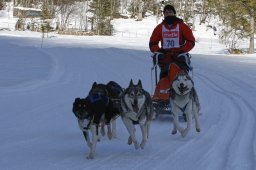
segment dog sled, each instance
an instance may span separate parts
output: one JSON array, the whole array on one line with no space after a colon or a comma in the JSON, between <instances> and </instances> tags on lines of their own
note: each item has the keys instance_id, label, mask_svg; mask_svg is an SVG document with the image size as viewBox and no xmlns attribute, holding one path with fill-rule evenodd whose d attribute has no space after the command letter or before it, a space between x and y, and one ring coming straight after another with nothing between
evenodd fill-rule
<instances>
[{"instance_id":1,"label":"dog sled","mask_svg":"<svg viewBox=\"0 0 256 170\"><path fill-rule=\"evenodd\" d=\"M192 68L190 64L190 59L191 57L189 53L184 53L179 55L182 59L183 57L182 62L174 62L169 64L166 71L168 73L164 76L161 76L160 71L161 73L161 71L158 65L159 65L159 61L160 57L163 57L163 54L159 53L161 54L155 54L151 57L153 57L153 67L151 68L151 72L152 90L153 94L151 95L153 106L154 111L156 114L156 116L161 115L170 115L172 114L170 102L170 99L172 95L173 91L171 88L171 83L175 78L177 74L184 71L189 74L192 74ZM182 116L181 114L180 119L184 119L186 122L186 118L183 114ZM154 73L154 80L153 79L153 71ZM155 80L155 83L153 82Z\"/></svg>"}]
</instances>

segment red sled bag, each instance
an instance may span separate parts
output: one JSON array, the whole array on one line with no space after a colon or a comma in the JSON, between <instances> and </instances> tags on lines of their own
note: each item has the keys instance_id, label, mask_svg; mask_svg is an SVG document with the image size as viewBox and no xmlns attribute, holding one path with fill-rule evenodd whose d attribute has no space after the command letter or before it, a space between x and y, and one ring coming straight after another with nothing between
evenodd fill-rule
<instances>
[{"instance_id":1,"label":"red sled bag","mask_svg":"<svg viewBox=\"0 0 256 170\"><path fill-rule=\"evenodd\" d=\"M177 64L173 63L171 63L169 67L169 71L168 76L161 78L157 84L155 89L154 94L152 97L153 100L156 101L164 101L169 100L170 96L171 96L170 91L172 83L178 73L183 72L183 71Z\"/></svg>"},{"instance_id":2,"label":"red sled bag","mask_svg":"<svg viewBox=\"0 0 256 170\"><path fill-rule=\"evenodd\" d=\"M156 86L153 97L151 98L156 101L157 99L157 101L160 100L160 101L165 100L169 100L170 96L169 92L170 88L170 81L168 76L166 77L162 77L164 78L160 79Z\"/></svg>"}]
</instances>

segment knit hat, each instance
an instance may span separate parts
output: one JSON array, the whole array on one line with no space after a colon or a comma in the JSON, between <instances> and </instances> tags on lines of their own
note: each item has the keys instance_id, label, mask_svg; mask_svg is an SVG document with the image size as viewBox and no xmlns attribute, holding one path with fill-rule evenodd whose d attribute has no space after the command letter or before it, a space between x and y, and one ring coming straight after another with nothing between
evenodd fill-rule
<instances>
[{"instance_id":1,"label":"knit hat","mask_svg":"<svg viewBox=\"0 0 256 170\"><path fill-rule=\"evenodd\" d=\"M166 5L164 8L163 12L165 12L167 10L171 10L175 13L173 14L176 14L176 12L175 8L171 5Z\"/></svg>"}]
</instances>

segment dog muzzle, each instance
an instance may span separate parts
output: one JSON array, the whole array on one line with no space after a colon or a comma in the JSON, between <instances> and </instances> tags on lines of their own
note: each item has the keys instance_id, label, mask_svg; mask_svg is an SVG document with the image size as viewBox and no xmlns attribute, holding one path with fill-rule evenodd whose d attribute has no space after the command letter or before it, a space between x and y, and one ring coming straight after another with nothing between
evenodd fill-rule
<instances>
[{"instance_id":1,"label":"dog muzzle","mask_svg":"<svg viewBox=\"0 0 256 170\"><path fill-rule=\"evenodd\" d=\"M133 111L137 113L139 112L139 109L138 104L132 104Z\"/></svg>"},{"instance_id":2,"label":"dog muzzle","mask_svg":"<svg viewBox=\"0 0 256 170\"><path fill-rule=\"evenodd\" d=\"M186 86L182 86L178 87L178 88L181 95L186 94L184 93L190 89Z\"/></svg>"}]
</instances>

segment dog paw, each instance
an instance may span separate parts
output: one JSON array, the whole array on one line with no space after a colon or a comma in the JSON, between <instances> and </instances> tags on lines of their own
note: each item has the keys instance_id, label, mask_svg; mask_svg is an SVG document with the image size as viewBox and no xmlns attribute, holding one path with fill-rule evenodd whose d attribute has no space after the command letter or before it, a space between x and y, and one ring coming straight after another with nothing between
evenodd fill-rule
<instances>
[{"instance_id":1,"label":"dog paw","mask_svg":"<svg viewBox=\"0 0 256 170\"><path fill-rule=\"evenodd\" d=\"M131 145L132 144L132 140L131 136L129 136L128 141L128 145Z\"/></svg>"},{"instance_id":2,"label":"dog paw","mask_svg":"<svg viewBox=\"0 0 256 170\"><path fill-rule=\"evenodd\" d=\"M200 128L196 128L196 131L199 132L201 131Z\"/></svg>"},{"instance_id":3,"label":"dog paw","mask_svg":"<svg viewBox=\"0 0 256 170\"><path fill-rule=\"evenodd\" d=\"M136 141L135 143L134 141L134 146L137 151L140 147L139 143Z\"/></svg>"},{"instance_id":4,"label":"dog paw","mask_svg":"<svg viewBox=\"0 0 256 170\"><path fill-rule=\"evenodd\" d=\"M145 149L144 148L146 144L146 140L143 140L140 145L141 149Z\"/></svg>"},{"instance_id":5,"label":"dog paw","mask_svg":"<svg viewBox=\"0 0 256 170\"><path fill-rule=\"evenodd\" d=\"M88 154L87 159L94 159L95 158L95 154L91 153L89 153L89 156Z\"/></svg>"},{"instance_id":6,"label":"dog paw","mask_svg":"<svg viewBox=\"0 0 256 170\"><path fill-rule=\"evenodd\" d=\"M172 135L175 135L177 132L177 130L172 130Z\"/></svg>"},{"instance_id":7,"label":"dog paw","mask_svg":"<svg viewBox=\"0 0 256 170\"><path fill-rule=\"evenodd\" d=\"M182 137L185 137L188 133L188 129L184 129L184 131L183 129L181 133Z\"/></svg>"}]
</instances>

